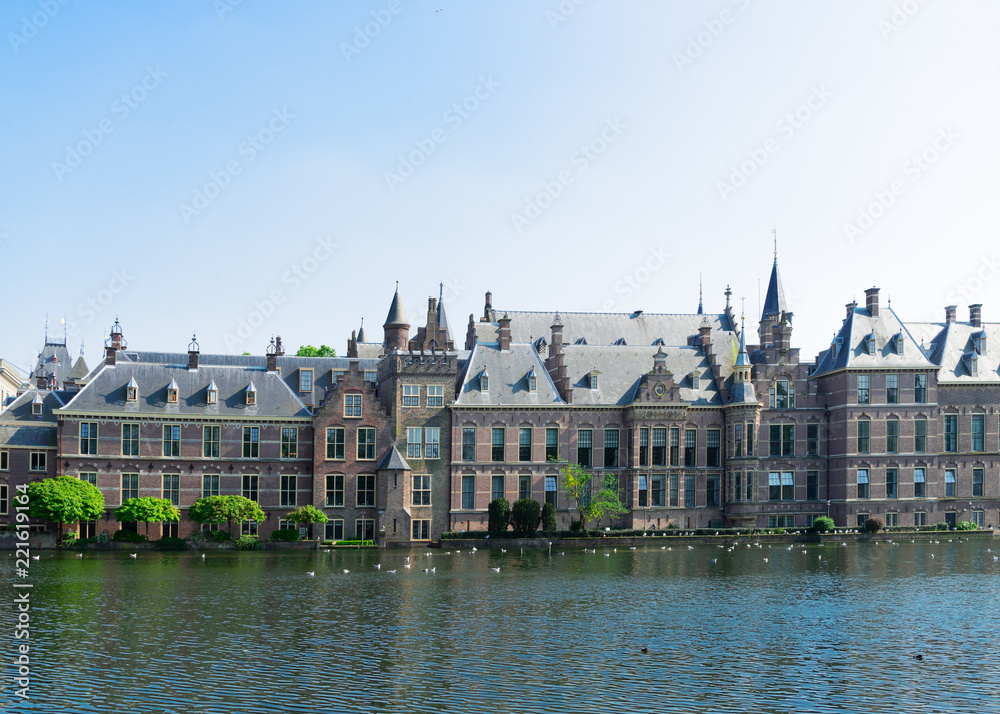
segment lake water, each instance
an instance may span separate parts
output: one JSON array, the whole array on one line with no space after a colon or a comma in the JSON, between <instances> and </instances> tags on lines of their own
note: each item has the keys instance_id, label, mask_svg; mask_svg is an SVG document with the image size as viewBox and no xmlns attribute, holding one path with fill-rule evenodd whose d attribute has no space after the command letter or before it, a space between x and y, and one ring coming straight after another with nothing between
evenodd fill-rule
<instances>
[{"instance_id":1,"label":"lake water","mask_svg":"<svg viewBox=\"0 0 1000 714\"><path fill-rule=\"evenodd\" d=\"M86 553L84 558L45 552L32 564L31 701L12 704L10 674L14 655L13 556L2 556L5 711L98 712L805 712L1000 711L1000 561L1000 540L960 541L945 534L938 543L869 544L724 549L712 546L579 551L454 551L211 552L203 560L198 553Z\"/></svg>"}]
</instances>

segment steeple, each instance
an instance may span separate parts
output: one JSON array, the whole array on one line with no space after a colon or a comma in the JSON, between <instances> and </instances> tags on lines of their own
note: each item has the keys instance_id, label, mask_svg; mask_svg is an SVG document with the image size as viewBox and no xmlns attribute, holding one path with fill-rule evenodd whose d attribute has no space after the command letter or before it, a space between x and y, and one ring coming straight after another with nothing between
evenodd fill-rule
<instances>
[{"instance_id":1,"label":"steeple","mask_svg":"<svg viewBox=\"0 0 1000 714\"><path fill-rule=\"evenodd\" d=\"M752 367L746 348L745 337L745 316L741 316L740 342L738 355L734 365L733 376L733 383L730 396L730 404L758 404L754 386L751 379Z\"/></svg>"},{"instance_id":2,"label":"steeple","mask_svg":"<svg viewBox=\"0 0 1000 714\"><path fill-rule=\"evenodd\" d=\"M443 336L443 341L446 346L452 343L452 338L444 305L443 296L443 281L440 285L439 299L437 305L437 323L438 329Z\"/></svg>"},{"instance_id":3,"label":"steeple","mask_svg":"<svg viewBox=\"0 0 1000 714\"><path fill-rule=\"evenodd\" d=\"M399 326L404 326L409 327L406 316L400 301L398 289L398 281L396 282L396 288L384 326L384 327Z\"/></svg>"},{"instance_id":4,"label":"steeple","mask_svg":"<svg viewBox=\"0 0 1000 714\"><path fill-rule=\"evenodd\" d=\"M361 324L360 329L357 334L357 343L366 343L366 338L363 324L364 322L364 318L361 318Z\"/></svg>"},{"instance_id":5,"label":"steeple","mask_svg":"<svg viewBox=\"0 0 1000 714\"><path fill-rule=\"evenodd\" d=\"M783 314L787 309L787 305L783 288L778 269L776 234L775 229L774 250L774 261L766 295L763 306L761 318L762 321L769 319L776 321L781 319Z\"/></svg>"},{"instance_id":6,"label":"steeple","mask_svg":"<svg viewBox=\"0 0 1000 714\"><path fill-rule=\"evenodd\" d=\"M704 314L703 305L703 286L701 273L699 273L699 302L697 314L701 315Z\"/></svg>"},{"instance_id":7,"label":"steeple","mask_svg":"<svg viewBox=\"0 0 1000 714\"><path fill-rule=\"evenodd\" d=\"M409 325L399 297L397 280L395 293L384 325L384 348L387 353L396 350L406 350L409 337Z\"/></svg>"}]
</instances>

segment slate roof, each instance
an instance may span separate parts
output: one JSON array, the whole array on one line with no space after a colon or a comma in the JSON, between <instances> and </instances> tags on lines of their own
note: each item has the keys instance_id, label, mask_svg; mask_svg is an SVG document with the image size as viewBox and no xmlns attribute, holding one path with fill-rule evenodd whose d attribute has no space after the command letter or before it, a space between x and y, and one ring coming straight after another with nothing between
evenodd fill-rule
<instances>
[{"instance_id":1,"label":"slate roof","mask_svg":"<svg viewBox=\"0 0 1000 714\"><path fill-rule=\"evenodd\" d=\"M832 347L820 354L813 377L844 369L923 369L936 367L920 348L920 341L898 317L890 306L880 309L878 318L871 317L869 310L863 307L854 307L851 314L844 322L834 341L837 346L836 352ZM902 354L897 354L893 337L901 335L903 348ZM869 352L866 339L870 334L873 339L875 351Z\"/></svg>"},{"instance_id":2,"label":"slate roof","mask_svg":"<svg viewBox=\"0 0 1000 714\"><path fill-rule=\"evenodd\" d=\"M984 382L995 383L1000 382L1000 323L983 323L980 328L969 323L953 322L949 323L913 323L909 326L915 338L923 341L930 360L938 367L938 384L967 384ZM977 376L971 376L965 356L975 353L978 357ZM981 355L976 352L973 338L980 334L985 335L985 349Z\"/></svg>"},{"instance_id":3,"label":"slate roof","mask_svg":"<svg viewBox=\"0 0 1000 714\"><path fill-rule=\"evenodd\" d=\"M13 447L29 447L51 448L56 446L57 434L56 427L52 425L20 423L13 425L0 421L0 446Z\"/></svg>"},{"instance_id":4,"label":"slate roof","mask_svg":"<svg viewBox=\"0 0 1000 714\"><path fill-rule=\"evenodd\" d=\"M73 361L65 343L46 342L39 356L31 376L31 381L36 383L38 377L45 375L54 374L57 385L61 387L68 376L73 367Z\"/></svg>"},{"instance_id":5,"label":"slate roof","mask_svg":"<svg viewBox=\"0 0 1000 714\"><path fill-rule=\"evenodd\" d=\"M509 352L501 352L497 343L477 343L470 355L467 369L456 400L457 405L543 405L563 403L539 355L530 344L511 344ZM479 376L485 368L489 377L488 391L480 390ZM535 392L529 391L527 375L533 369L536 379L536 388Z\"/></svg>"},{"instance_id":6,"label":"slate roof","mask_svg":"<svg viewBox=\"0 0 1000 714\"><path fill-rule=\"evenodd\" d=\"M376 471L389 470L412 470L394 444L387 451L376 467Z\"/></svg>"},{"instance_id":7,"label":"slate roof","mask_svg":"<svg viewBox=\"0 0 1000 714\"><path fill-rule=\"evenodd\" d=\"M778 268L776 255L775 258L762 310L761 321L770 317L776 317L780 318L783 312L787 311L787 304Z\"/></svg>"},{"instance_id":8,"label":"slate roof","mask_svg":"<svg viewBox=\"0 0 1000 714\"><path fill-rule=\"evenodd\" d=\"M67 379L79 382L80 381L86 378L90 370L82 354L80 355L73 366L68 375Z\"/></svg>"},{"instance_id":9,"label":"slate roof","mask_svg":"<svg viewBox=\"0 0 1000 714\"><path fill-rule=\"evenodd\" d=\"M34 388L29 388L0 412L0 424L15 422L19 423L28 422L55 422L56 418L53 414L53 410L61 408L73 398L74 392L41 390ZM38 416L33 414L32 404L37 397L41 397L43 406L42 415Z\"/></svg>"},{"instance_id":10,"label":"slate roof","mask_svg":"<svg viewBox=\"0 0 1000 714\"><path fill-rule=\"evenodd\" d=\"M408 325L407 319L400 300L397 286L396 292L394 294L384 326L395 326Z\"/></svg>"}]
</instances>

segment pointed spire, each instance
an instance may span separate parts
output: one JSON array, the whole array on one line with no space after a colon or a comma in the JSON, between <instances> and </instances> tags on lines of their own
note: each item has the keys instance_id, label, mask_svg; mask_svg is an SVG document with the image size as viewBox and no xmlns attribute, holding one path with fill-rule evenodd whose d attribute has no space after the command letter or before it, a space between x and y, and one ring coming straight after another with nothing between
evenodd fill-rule
<instances>
[{"instance_id":1,"label":"pointed spire","mask_svg":"<svg viewBox=\"0 0 1000 714\"><path fill-rule=\"evenodd\" d=\"M783 288L779 273L777 261L777 257L776 236L775 238L775 259L770 278L762 310L761 321L772 319L778 320L787 309L787 305Z\"/></svg>"},{"instance_id":2,"label":"pointed spire","mask_svg":"<svg viewBox=\"0 0 1000 714\"><path fill-rule=\"evenodd\" d=\"M409 325L399 297L398 286L398 281L396 281L396 288L384 326L384 327L393 326L404 326L409 327Z\"/></svg>"},{"instance_id":3,"label":"pointed spire","mask_svg":"<svg viewBox=\"0 0 1000 714\"><path fill-rule=\"evenodd\" d=\"M443 281L440 285L439 299L437 306L437 323L439 330L443 332L445 343L450 342L452 338L444 305L443 296Z\"/></svg>"},{"instance_id":4,"label":"pointed spire","mask_svg":"<svg viewBox=\"0 0 1000 714\"><path fill-rule=\"evenodd\" d=\"M362 316L361 320L361 324L360 329L357 334L357 343L366 343L366 338L364 330L364 319Z\"/></svg>"},{"instance_id":5,"label":"pointed spire","mask_svg":"<svg viewBox=\"0 0 1000 714\"><path fill-rule=\"evenodd\" d=\"M750 361L746 350L745 337L745 315L741 316L740 340L739 351L735 366L750 366Z\"/></svg>"},{"instance_id":6,"label":"pointed spire","mask_svg":"<svg viewBox=\"0 0 1000 714\"><path fill-rule=\"evenodd\" d=\"M699 276L699 302L697 314L701 315L704 314L703 305L703 288L702 275L700 271Z\"/></svg>"}]
</instances>

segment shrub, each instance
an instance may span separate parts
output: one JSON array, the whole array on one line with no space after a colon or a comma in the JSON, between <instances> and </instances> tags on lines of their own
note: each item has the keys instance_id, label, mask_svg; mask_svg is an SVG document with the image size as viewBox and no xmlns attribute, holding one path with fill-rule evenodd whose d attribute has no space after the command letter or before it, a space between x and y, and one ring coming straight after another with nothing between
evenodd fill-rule
<instances>
[{"instance_id":1,"label":"shrub","mask_svg":"<svg viewBox=\"0 0 1000 714\"><path fill-rule=\"evenodd\" d=\"M277 529L271 534L270 539L273 541L292 542L299 540L299 535L297 529Z\"/></svg>"},{"instance_id":2,"label":"shrub","mask_svg":"<svg viewBox=\"0 0 1000 714\"><path fill-rule=\"evenodd\" d=\"M581 534L584 530L583 522L579 520L572 520L570 526L570 534Z\"/></svg>"},{"instance_id":3,"label":"shrub","mask_svg":"<svg viewBox=\"0 0 1000 714\"><path fill-rule=\"evenodd\" d=\"M64 534L63 539L64 543L68 544L72 541L76 540L78 537L78 533L75 531L69 531Z\"/></svg>"},{"instance_id":4,"label":"shrub","mask_svg":"<svg viewBox=\"0 0 1000 714\"><path fill-rule=\"evenodd\" d=\"M187 549L187 543L184 539L166 536L168 537L163 537L156 541L157 550L172 551L182 551Z\"/></svg>"},{"instance_id":5,"label":"shrub","mask_svg":"<svg viewBox=\"0 0 1000 714\"><path fill-rule=\"evenodd\" d=\"M491 532L503 532L508 530L511 518L511 506L508 500L502 497L492 500L488 505L488 530Z\"/></svg>"},{"instance_id":6,"label":"shrub","mask_svg":"<svg viewBox=\"0 0 1000 714\"><path fill-rule=\"evenodd\" d=\"M947 522L940 522L936 524L935 528L938 530L950 530L950 528Z\"/></svg>"},{"instance_id":7,"label":"shrub","mask_svg":"<svg viewBox=\"0 0 1000 714\"><path fill-rule=\"evenodd\" d=\"M554 505L550 503L545 503L541 510L541 514L542 530L548 532L553 532L557 530L557 526L556 509Z\"/></svg>"},{"instance_id":8,"label":"shrub","mask_svg":"<svg viewBox=\"0 0 1000 714\"><path fill-rule=\"evenodd\" d=\"M232 540L232 536L230 533L223 531L211 531L206 535L206 540L213 542L228 542Z\"/></svg>"},{"instance_id":9,"label":"shrub","mask_svg":"<svg viewBox=\"0 0 1000 714\"><path fill-rule=\"evenodd\" d=\"M977 525L970 521L962 521L957 524L956 530L977 530Z\"/></svg>"},{"instance_id":10,"label":"shrub","mask_svg":"<svg viewBox=\"0 0 1000 714\"><path fill-rule=\"evenodd\" d=\"M865 521L864 526L865 531L872 534L879 532L884 528L884 522L882 519L875 517L871 517Z\"/></svg>"},{"instance_id":11,"label":"shrub","mask_svg":"<svg viewBox=\"0 0 1000 714\"><path fill-rule=\"evenodd\" d=\"M812 526L814 531L818 533L826 533L834 530L835 523L832 518L826 516L822 516L815 519Z\"/></svg>"},{"instance_id":12,"label":"shrub","mask_svg":"<svg viewBox=\"0 0 1000 714\"><path fill-rule=\"evenodd\" d=\"M246 535L242 535L236 541L236 548L239 550L244 550L248 551L253 550L260 550L261 545L256 536Z\"/></svg>"},{"instance_id":13,"label":"shrub","mask_svg":"<svg viewBox=\"0 0 1000 714\"><path fill-rule=\"evenodd\" d=\"M147 540L146 536L126 530L117 530L112 537L112 540L116 542L144 542Z\"/></svg>"},{"instance_id":14,"label":"shrub","mask_svg":"<svg viewBox=\"0 0 1000 714\"><path fill-rule=\"evenodd\" d=\"M511 509L511 525L514 531L529 533L533 533L537 530L540 518L540 514L541 508L538 502L533 499L524 498L519 500L514 503Z\"/></svg>"}]
</instances>

